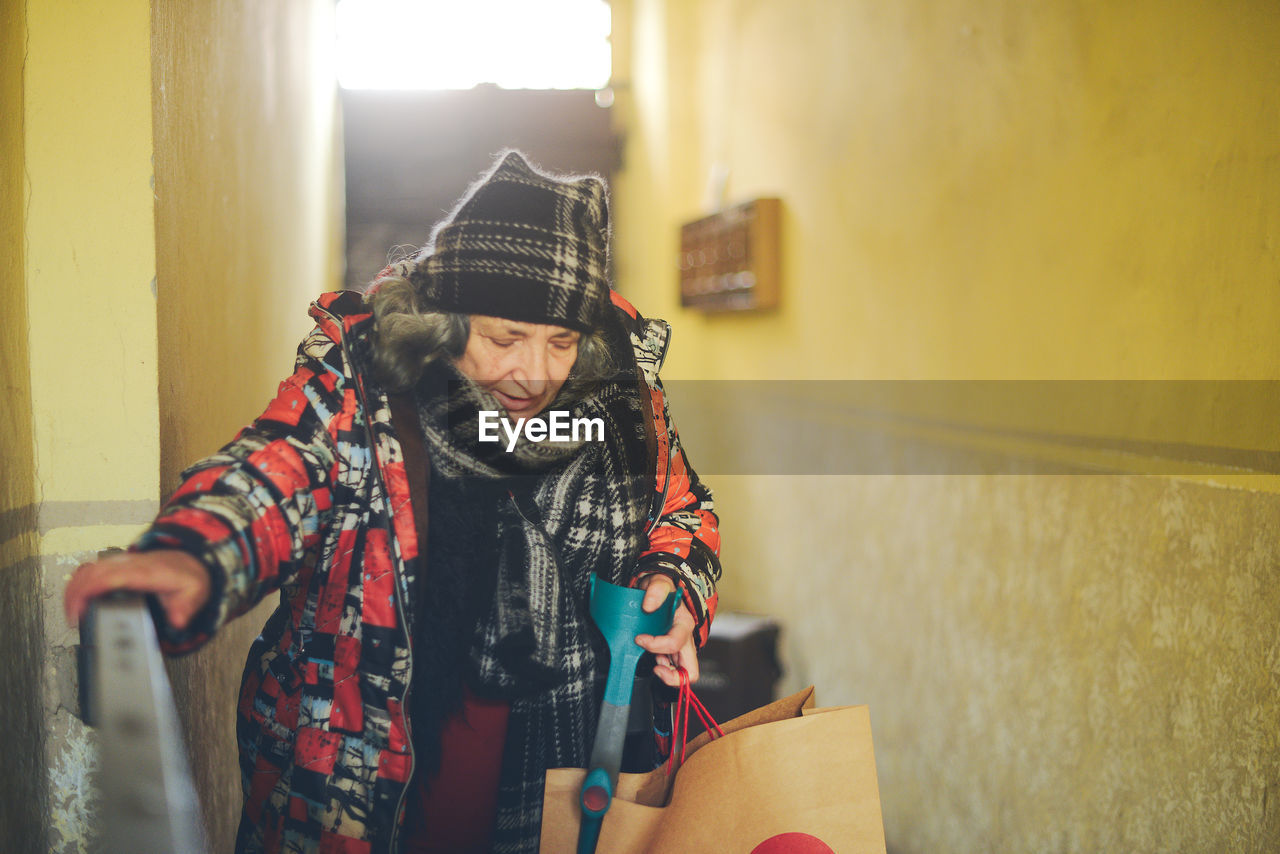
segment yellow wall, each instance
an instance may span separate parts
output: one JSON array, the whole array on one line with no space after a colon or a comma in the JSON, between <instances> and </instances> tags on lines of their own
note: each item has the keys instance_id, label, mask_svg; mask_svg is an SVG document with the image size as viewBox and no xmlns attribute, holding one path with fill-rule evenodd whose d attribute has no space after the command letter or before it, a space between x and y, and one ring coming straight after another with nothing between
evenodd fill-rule
<instances>
[{"instance_id":1,"label":"yellow wall","mask_svg":"<svg viewBox=\"0 0 1280 854\"><path fill-rule=\"evenodd\" d=\"M1049 380L1280 380L1280 62L1280 14L1271 3L919 3L618 0L615 4L615 86L628 146L615 197L619 288L677 328L666 376L687 381L676 412L697 467L713 482L724 524L725 606L780 616L790 687L814 681L824 702L871 704L888 840L900 852L1008 850L1266 851L1280 846L1280 816L1267 795L1280 781L1280 601L1273 582L1280 555L1275 386L1142 384L1137 401L1118 386L1090 385L1080 411L1043 410L1032 399L984 412L965 398L972 384L920 403L936 428L903 438L912 387L892 384L884 419L854 424L833 406L821 428L850 437L829 470L859 472L858 455L891 457L890 475L758 476L760 454L775 454L826 396L852 394L850 380L1026 380L1042 396ZM728 202L769 194L783 198L783 307L770 314L708 317L678 308L675 268L678 223L700 215L714 163L729 168ZM700 391L743 396L735 414L699 411ZM776 415L762 395L799 394L805 412ZM985 472L1066 471L1093 465L1111 475L981 474ZM1078 448L1096 436L1114 443L1106 459ZM747 380L830 380L827 384L749 384Z\"/></svg>"},{"instance_id":2,"label":"yellow wall","mask_svg":"<svg viewBox=\"0 0 1280 854\"><path fill-rule=\"evenodd\" d=\"M155 149L155 222L161 442L159 473L164 493L175 487L181 468L216 450L263 410L281 380L292 371L296 346L311 325L306 309L312 299L341 282L340 169L331 47L333 7L327 0L210 3L192 1L156 4L152 18ZM262 610L228 626L209 647L170 666L176 696L190 746L212 850L231 850L241 802L234 730L234 708L247 648L270 611Z\"/></svg>"},{"instance_id":3,"label":"yellow wall","mask_svg":"<svg viewBox=\"0 0 1280 854\"><path fill-rule=\"evenodd\" d=\"M157 488L156 366L152 197L148 3L132 2L85 7L75 3L39 3L28 6L29 45L26 72L26 166L30 184L27 229L28 300L38 476L43 502L155 500ZM129 437L106 452L103 437ZM83 548L84 538L76 538L66 545Z\"/></svg>"},{"instance_id":4,"label":"yellow wall","mask_svg":"<svg viewBox=\"0 0 1280 854\"><path fill-rule=\"evenodd\" d=\"M743 378L1274 378L1280 368L1280 295L1273 286L1280 273L1280 214L1274 206L1280 175L1273 159L1280 117L1267 85L1275 80L1276 13L1266 2L1027 4L978 0L936 8L917 3L807 2L780 4L709 0L700 3L620 2L616 16L640 40L620 104L634 116L618 214L630 216L647 193L656 229L620 229L620 276L690 331L670 367L680 375ZM787 207L784 280L790 287L780 312L762 318L684 316L676 309L671 243L678 222L699 215L712 163L728 165L730 200L780 192Z\"/></svg>"},{"instance_id":5,"label":"yellow wall","mask_svg":"<svg viewBox=\"0 0 1280 854\"><path fill-rule=\"evenodd\" d=\"M341 256L333 241L335 217L335 95L329 43L332 39L330 3L314 0L264 4L248 2L213 5L195 1L157 4L154 14L156 169L156 226L161 367L162 469L165 491L177 485L178 470L222 445L261 410L292 367L296 344L312 325L306 311L310 300L339 281Z\"/></svg>"},{"instance_id":6,"label":"yellow wall","mask_svg":"<svg viewBox=\"0 0 1280 854\"><path fill-rule=\"evenodd\" d=\"M13 513L34 504L35 486L32 429L30 410L30 377L27 344L27 320L25 268L25 202L23 112L23 66L26 36L25 7L8 3L0 14L0 98L8 106L0 115L0 151L4 152L0 181L0 312L6 331L0 339L0 380L3 384L5 405L0 408L0 443L5 475L0 481L0 515ZM8 547L19 529L10 524L0 531L0 548ZM6 554L2 565L8 566L15 561ZM7 515L0 518L16 519Z\"/></svg>"},{"instance_id":7,"label":"yellow wall","mask_svg":"<svg viewBox=\"0 0 1280 854\"><path fill-rule=\"evenodd\" d=\"M23 116L23 65L26 36L25 8L18 4L6 4L0 12L0 98L7 107L0 114L0 149L3 153L0 181L0 315L4 320L5 334L0 337L0 375L5 403L0 409L0 456L4 461L4 477L0 479L0 515L34 504L34 480L27 326L25 266L25 203ZM0 549L9 543L12 528L0 529ZM3 566L12 563L6 556Z\"/></svg>"}]
</instances>

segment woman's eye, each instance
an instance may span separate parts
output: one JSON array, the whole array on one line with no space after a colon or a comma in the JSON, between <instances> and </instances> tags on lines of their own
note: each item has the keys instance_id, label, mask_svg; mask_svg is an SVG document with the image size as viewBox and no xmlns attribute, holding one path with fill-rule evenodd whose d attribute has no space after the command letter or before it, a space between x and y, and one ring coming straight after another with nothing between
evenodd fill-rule
<instances>
[{"instance_id":1,"label":"woman's eye","mask_svg":"<svg viewBox=\"0 0 1280 854\"><path fill-rule=\"evenodd\" d=\"M502 349L506 349L510 347L515 343L514 339L503 339L489 338L490 342L495 346Z\"/></svg>"},{"instance_id":2,"label":"woman's eye","mask_svg":"<svg viewBox=\"0 0 1280 854\"><path fill-rule=\"evenodd\" d=\"M566 352L576 347L577 341L556 341L552 343L553 348L561 352Z\"/></svg>"}]
</instances>

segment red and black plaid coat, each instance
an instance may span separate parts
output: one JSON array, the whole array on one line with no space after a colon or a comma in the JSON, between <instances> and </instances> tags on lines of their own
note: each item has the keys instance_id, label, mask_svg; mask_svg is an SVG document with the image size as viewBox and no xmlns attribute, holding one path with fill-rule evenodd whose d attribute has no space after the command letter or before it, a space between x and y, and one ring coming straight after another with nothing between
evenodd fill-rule
<instances>
[{"instance_id":1,"label":"red and black plaid coat","mask_svg":"<svg viewBox=\"0 0 1280 854\"><path fill-rule=\"evenodd\" d=\"M310 309L317 325L300 346L295 369L262 415L230 444L184 473L184 481L135 548L182 548L200 557L211 573L214 595L186 633L168 633L167 651L180 654L196 648L224 623L279 589L280 603L250 652L238 707L238 737L246 798L238 847L247 850L329 852L393 851L413 767L405 704L413 656L407 627L418 564L418 544L401 446L392 428L387 396L368 377L352 369L352 343L365 338L373 321L359 293L326 294ZM649 547L641 557L646 566L676 575L698 623L698 642L704 641L715 609L719 535L709 492L687 465L656 373L667 344L667 325L642 319L631 305L615 296L615 304L628 331L651 398L657 440Z\"/></svg>"}]
</instances>

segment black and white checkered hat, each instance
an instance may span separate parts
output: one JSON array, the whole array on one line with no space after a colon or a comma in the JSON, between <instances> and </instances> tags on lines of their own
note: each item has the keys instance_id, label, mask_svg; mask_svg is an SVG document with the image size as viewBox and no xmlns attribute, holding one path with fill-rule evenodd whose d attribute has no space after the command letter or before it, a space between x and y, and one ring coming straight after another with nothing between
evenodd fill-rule
<instances>
[{"instance_id":1,"label":"black and white checkered hat","mask_svg":"<svg viewBox=\"0 0 1280 854\"><path fill-rule=\"evenodd\" d=\"M411 276L426 301L442 310L503 317L528 322L559 325L585 332L599 330L610 297L607 276L608 208L604 183L596 176L555 176L538 171L517 151L500 154L497 165L468 191L450 217L436 228L432 252Z\"/></svg>"}]
</instances>

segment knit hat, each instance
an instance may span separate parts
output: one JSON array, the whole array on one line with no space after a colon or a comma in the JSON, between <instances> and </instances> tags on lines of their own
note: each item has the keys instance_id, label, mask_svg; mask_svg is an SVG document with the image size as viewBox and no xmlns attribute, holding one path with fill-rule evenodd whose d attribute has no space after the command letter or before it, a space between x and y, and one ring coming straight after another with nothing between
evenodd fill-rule
<instances>
[{"instance_id":1,"label":"knit hat","mask_svg":"<svg viewBox=\"0 0 1280 854\"><path fill-rule=\"evenodd\" d=\"M411 276L423 298L435 308L462 313L492 315L520 321L558 325L589 333L600 328L609 298L607 274L608 209L604 183L596 176L556 176L537 171L518 151L502 153L498 164L469 190L451 216L436 228L432 252Z\"/></svg>"}]
</instances>

